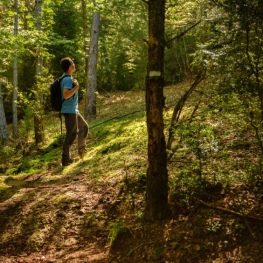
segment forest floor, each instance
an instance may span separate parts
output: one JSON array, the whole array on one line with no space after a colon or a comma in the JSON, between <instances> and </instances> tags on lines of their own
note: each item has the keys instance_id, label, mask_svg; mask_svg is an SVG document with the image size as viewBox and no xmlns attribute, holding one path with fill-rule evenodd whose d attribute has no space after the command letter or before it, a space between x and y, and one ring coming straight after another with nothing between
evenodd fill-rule
<instances>
[{"instance_id":1,"label":"forest floor","mask_svg":"<svg viewBox=\"0 0 263 263\"><path fill-rule=\"evenodd\" d=\"M142 186L142 182L131 182L127 183L114 180L105 182L88 180L86 174L80 174L76 176L62 176L53 183L45 183L46 174L31 176L8 182L15 190L13 196L1 203L1 222L0 263L35 262L68 262L72 263L91 262L105 263L112 262L171 262L179 263L194 262L232 263L236 262L253 263L263 262L263 221L208 207L199 202L188 208L181 206L179 202L170 200L171 214L169 219L154 223L146 223L139 220L137 214L143 204L143 195L138 186ZM237 184L233 186L223 194L212 188L208 189L209 202L216 206L232 211L230 205L251 210L250 216L263 218L263 202L257 196L258 192L263 190L254 185ZM127 194L131 189L134 194L131 200L127 200Z\"/></svg>"},{"instance_id":2,"label":"forest floor","mask_svg":"<svg viewBox=\"0 0 263 263\"><path fill-rule=\"evenodd\" d=\"M89 165L95 157L88 152L83 160L78 160L68 168L63 169L60 165L60 160L51 164L46 172L15 176L1 175L1 184L6 186L0 193L0 263L83 263L87 262L102 263L135 263L146 262L169 263L263 263L263 180L233 182L224 186L221 182L201 182L202 193L186 206L186 201L181 199L175 190L170 194L169 199L170 214L166 220L151 223L143 221L144 198L146 182L145 175L133 176L138 168L139 157L132 156L131 165L123 165L118 168L117 174L107 175L107 166L103 172L108 176L95 177L93 170ZM44 154L33 148L27 152L27 156L40 156ZM99 156L101 163L110 158L107 154L114 150L109 148L107 153L103 152L104 156ZM146 171L146 160L140 168Z\"/></svg>"}]
</instances>

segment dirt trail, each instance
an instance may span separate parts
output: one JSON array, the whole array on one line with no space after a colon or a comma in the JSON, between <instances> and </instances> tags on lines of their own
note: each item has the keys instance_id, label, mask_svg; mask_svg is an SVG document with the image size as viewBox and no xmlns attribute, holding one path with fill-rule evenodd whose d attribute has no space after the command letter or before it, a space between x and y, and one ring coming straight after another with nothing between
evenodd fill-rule
<instances>
[{"instance_id":1,"label":"dirt trail","mask_svg":"<svg viewBox=\"0 0 263 263\"><path fill-rule=\"evenodd\" d=\"M107 239L107 225L105 212L102 207L105 202L115 194L115 190L110 185L106 185L101 182L95 185L85 180L83 174L73 178L63 177L53 183L44 184L45 175L41 175L36 178L30 177L20 182L13 180L12 185L13 196L0 203L1 223L0 232L1 236L0 247L0 262L83 262L83 258L89 262L92 261L104 262L104 257L108 254Z\"/></svg>"},{"instance_id":2,"label":"dirt trail","mask_svg":"<svg viewBox=\"0 0 263 263\"><path fill-rule=\"evenodd\" d=\"M9 193L1 200L0 207L0 263L33 262L52 263L79 263L90 262L99 263L128 262L205 263L263 263L263 226L262 222L247 220L219 211L207 208L198 203L191 207L186 208L176 200L170 198L171 216L168 220L151 224L140 221L140 214L143 208L143 192L138 188L139 182L130 182L128 186L124 181L117 181L113 178L106 181L91 180L87 174L72 175L57 175L44 174L6 181L10 186ZM240 208L250 210L250 214L263 218L262 191L257 191L252 187L241 184L232 187L225 193L220 195L210 190L210 195L207 201L228 209ZM113 223L123 222L126 230L119 234L111 247L109 241L109 233L113 228Z\"/></svg>"}]
</instances>

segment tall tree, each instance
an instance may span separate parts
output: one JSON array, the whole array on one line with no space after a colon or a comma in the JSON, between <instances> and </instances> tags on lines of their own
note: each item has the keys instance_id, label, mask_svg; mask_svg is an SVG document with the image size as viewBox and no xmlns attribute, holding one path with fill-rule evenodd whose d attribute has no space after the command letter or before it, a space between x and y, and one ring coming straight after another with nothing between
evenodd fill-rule
<instances>
[{"instance_id":1,"label":"tall tree","mask_svg":"<svg viewBox=\"0 0 263 263\"><path fill-rule=\"evenodd\" d=\"M97 2L95 0L94 3L94 11L92 15L92 23L90 41L89 58L88 71L87 82L86 103L85 115L86 119L91 120L97 119L96 118L96 99L97 77L97 67L98 45L98 41L100 29L100 14L98 10L99 7Z\"/></svg>"},{"instance_id":2,"label":"tall tree","mask_svg":"<svg viewBox=\"0 0 263 263\"><path fill-rule=\"evenodd\" d=\"M14 61L13 66L13 98L12 102L13 114L13 137L16 138L17 138L18 134L18 120L17 109L18 91L17 92L18 85L18 81L17 62L17 53L15 53ZM18 33L18 0L14 0L15 15L14 16L14 36L16 37Z\"/></svg>"},{"instance_id":3,"label":"tall tree","mask_svg":"<svg viewBox=\"0 0 263 263\"><path fill-rule=\"evenodd\" d=\"M147 118L148 140L148 158L147 181L145 219L150 221L153 220L163 219L167 216L168 208L168 182L167 159L165 138L164 134L163 111L164 103L165 101L163 93L164 81L164 53L165 41L164 37L165 23L165 0L148 0L148 28L149 32L148 47L148 63L146 81L146 102Z\"/></svg>"},{"instance_id":4,"label":"tall tree","mask_svg":"<svg viewBox=\"0 0 263 263\"><path fill-rule=\"evenodd\" d=\"M85 82L86 86L88 85L87 81L88 71L88 37L87 39L88 33L87 15L87 5L86 0L82 0L82 11L83 29L84 46L85 64L85 79L84 84Z\"/></svg>"},{"instance_id":5,"label":"tall tree","mask_svg":"<svg viewBox=\"0 0 263 263\"><path fill-rule=\"evenodd\" d=\"M40 78L42 61L41 50L41 43L37 42L36 59L36 83L35 87L36 89L34 93L36 98L35 110L34 115L34 120L35 138L36 144L41 144L44 140L44 136L43 119L42 100L43 102L42 96L43 98L40 86ZM36 0L36 20L37 18L36 24L37 30L39 33L39 35L41 35L40 33L42 29L41 16L41 8L42 0Z\"/></svg>"}]
</instances>

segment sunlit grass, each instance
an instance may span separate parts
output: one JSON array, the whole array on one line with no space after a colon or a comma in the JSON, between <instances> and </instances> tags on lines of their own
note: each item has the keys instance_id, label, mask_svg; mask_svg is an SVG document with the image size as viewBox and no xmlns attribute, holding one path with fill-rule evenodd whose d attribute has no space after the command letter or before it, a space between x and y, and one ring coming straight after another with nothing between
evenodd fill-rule
<instances>
[{"instance_id":1,"label":"sunlit grass","mask_svg":"<svg viewBox=\"0 0 263 263\"><path fill-rule=\"evenodd\" d=\"M49 179L53 181L58 177L69 174L76 175L81 173L94 178L120 176L127 172L127 167L134 165L145 168L146 140L147 136L146 127L144 105L144 97L142 92L130 92L128 93L113 94L110 98L101 96L98 101L98 106L99 112L96 120L89 123L90 129L87 144L87 152L82 161L77 159L77 151L76 142L72 147L72 154L75 161L71 166L61 168L61 160L62 146L65 134L64 119L62 119L63 130L61 135L60 126L60 120L55 113L47 113L44 121L45 125L45 142L39 147L35 147L33 141L25 141L16 153L14 158L11 145L8 149L10 149L10 154L6 151L7 158L11 157L8 162L4 165L3 175L13 176L17 178L21 175L22 176L40 174L47 174L43 180L47 181ZM134 112L134 105L140 109ZM135 100L139 104L134 104ZM27 131L27 135L31 131Z\"/></svg>"},{"instance_id":2,"label":"sunlit grass","mask_svg":"<svg viewBox=\"0 0 263 263\"><path fill-rule=\"evenodd\" d=\"M0 193L1 191L1 190L5 190L10 187L10 186L6 184L5 179L6 181L7 176L0 176Z\"/></svg>"},{"instance_id":3,"label":"sunlit grass","mask_svg":"<svg viewBox=\"0 0 263 263\"><path fill-rule=\"evenodd\" d=\"M7 146L3 153L3 157L6 161L1 167L2 175L12 176L42 174L48 174L45 178L52 180L69 174L73 176L82 174L88 178L109 178L121 176L146 174L147 166L147 134L145 104L145 93L141 91L122 92L99 94L97 102L97 117L95 121L89 122L90 129L87 144L87 152L82 161L77 159L76 143L72 147L73 157L75 161L72 165L62 168L61 163L62 146L65 133L64 119L62 119L63 130L61 135L60 127L61 123L56 113L46 113L45 118L45 143L39 147L34 146L33 139L22 144L15 154L12 146ZM234 158L235 151L231 150L231 146L243 141L238 136L249 129L248 125L243 116L242 109L234 114L227 111L221 112L209 109L206 104L201 104L192 123L201 123L203 128L199 135L204 137L204 142L210 135L220 145L219 150L215 153L202 157L203 166L201 171L205 178L223 181L238 180L246 178L245 174L249 168L249 160ZM169 178L176 178L180 173L182 169L187 168L190 173L196 174L198 159L195 152L198 148L199 139L189 135L189 126L186 125L196 103L200 99L193 96L184 106L180 121L176 128L174 144L181 143L172 161L168 163L169 173ZM190 83L182 83L175 86L165 88L166 106L164 110L165 134L167 140L169 133L169 127L174 107L179 98ZM80 103L80 110L83 114L83 103ZM180 140L184 137L184 141Z\"/></svg>"},{"instance_id":4,"label":"sunlit grass","mask_svg":"<svg viewBox=\"0 0 263 263\"><path fill-rule=\"evenodd\" d=\"M103 124L91 130L91 137L87 149L87 153L84 159L83 169L87 166L90 174L94 177L98 177L103 176L103 178L116 175L117 176L123 174L128 163L134 162L138 163L138 160L145 161L146 145L146 140L147 136L145 124L145 116L142 115L131 118L130 116L118 121L111 121Z\"/></svg>"}]
</instances>

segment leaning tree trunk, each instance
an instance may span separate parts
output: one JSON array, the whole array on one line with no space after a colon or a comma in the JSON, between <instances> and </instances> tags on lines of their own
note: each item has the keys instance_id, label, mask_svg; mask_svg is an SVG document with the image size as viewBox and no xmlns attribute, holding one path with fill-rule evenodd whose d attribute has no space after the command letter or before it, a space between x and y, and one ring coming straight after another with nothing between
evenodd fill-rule
<instances>
[{"instance_id":1,"label":"leaning tree trunk","mask_svg":"<svg viewBox=\"0 0 263 263\"><path fill-rule=\"evenodd\" d=\"M1 82L0 85L0 140L2 141L6 141L8 138L9 133L8 132L8 128L5 115L4 106L2 97L1 92Z\"/></svg>"},{"instance_id":2,"label":"leaning tree trunk","mask_svg":"<svg viewBox=\"0 0 263 263\"><path fill-rule=\"evenodd\" d=\"M93 13L92 18L92 24L90 41L89 60L88 70L87 83L86 101L85 106L85 118L89 120L89 121L92 120L96 119L96 96L97 78L96 74L97 68L98 43L98 42L100 26L100 15L99 13L96 9ZM99 7L98 6L96 2L94 4L95 9Z\"/></svg>"},{"instance_id":3,"label":"leaning tree trunk","mask_svg":"<svg viewBox=\"0 0 263 263\"><path fill-rule=\"evenodd\" d=\"M167 161L166 146L164 134L163 112L164 102L165 101L163 93L164 81L164 47L165 43L164 34L165 12L165 0L148 0L149 29L148 52L148 64L146 80L146 102L147 118L148 140L148 158L147 181L145 219L148 221L163 219L167 216L168 208L168 182Z\"/></svg>"}]
</instances>

